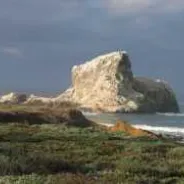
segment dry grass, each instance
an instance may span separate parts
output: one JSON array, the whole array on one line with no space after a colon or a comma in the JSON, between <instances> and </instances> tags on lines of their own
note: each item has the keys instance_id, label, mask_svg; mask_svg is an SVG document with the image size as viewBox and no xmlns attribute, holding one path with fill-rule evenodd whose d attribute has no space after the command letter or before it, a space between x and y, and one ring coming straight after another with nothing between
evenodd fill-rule
<instances>
[{"instance_id":1,"label":"dry grass","mask_svg":"<svg viewBox=\"0 0 184 184\"><path fill-rule=\"evenodd\" d=\"M155 134L151 132L140 129L135 128L125 121L119 121L112 127L108 128L109 131L114 132L122 132L126 133L131 136L136 137L148 137L156 139L160 137Z\"/></svg>"}]
</instances>

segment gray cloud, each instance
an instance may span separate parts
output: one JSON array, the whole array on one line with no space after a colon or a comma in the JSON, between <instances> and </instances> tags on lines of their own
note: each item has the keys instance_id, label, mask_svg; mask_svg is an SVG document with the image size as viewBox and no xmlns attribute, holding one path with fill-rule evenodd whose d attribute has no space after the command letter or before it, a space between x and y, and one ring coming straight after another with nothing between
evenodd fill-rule
<instances>
[{"instance_id":1,"label":"gray cloud","mask_svg":"<svg viewBox=\"0 0 184 184\"><path fill-rule=\"evenodd\" d=\"M184 10L184 1L182 0L174 0L176 1L170 0L133 0L135 1L129 0L107 0L106 3L107 7L111 13L113 13L118 15L122 15L129 14L127 15L134 14L141 14L150 13L154 14L161 13L161 14L166 13L176 13L180 12Z\"/></svg>"},{"instance_id":2,"label":"gray cloud","mask_svg":"<svg viewBox=\"0 0 184 184\"><path fill-rule=\"evenodd\" d=\"M0 52L1 52L6 55L16 57L20 57L18 58L23 57L23 53L19 48L8 46L10 47L2 47L0 48Z\"/></svg>"},{"instance_id":3,"label":"gray cloud","mask_svg":"<svg viewBox=\"0 0 184 184\"><path fill-rule=\"evenodd\" d=\"M22 23L27 21L27 24L34 23L48 23L56 21L63 21L71 19L76 19L76 18L84 16L84 14L88 11L89 5L91 5L94 3L88 3L91 1L87 0L51 0L30 0L32 1L19 0L13 1L15 0L1 0L0 3L0 18L6 20L10 20L17 23Z\"/></svg>"},{"instance_id":4,"label":"gray cloud","mask_svg":"<svg viewBox=\"0 0 184 184\"><path fill-rule=\"evenodd\" d=\"M182 12L184 9L184 1L182 0L147 0L95 0L35 0L28 1L22 0L0 0L0 21L3 20L9 21L12 23L19 23L30 24L41 23L39 24L58 22L56 23L61 23L65 21L80 19L82 21L85 16L89 15L88 19L89 18L95 16L96 13L101 14L107 15L109 12L112 16L117 15L122 16L120 15L133 16L138 14L141 15L146 15L151 14L151 15L155 14L174 13Z\"/></svg>"}]
</instances>

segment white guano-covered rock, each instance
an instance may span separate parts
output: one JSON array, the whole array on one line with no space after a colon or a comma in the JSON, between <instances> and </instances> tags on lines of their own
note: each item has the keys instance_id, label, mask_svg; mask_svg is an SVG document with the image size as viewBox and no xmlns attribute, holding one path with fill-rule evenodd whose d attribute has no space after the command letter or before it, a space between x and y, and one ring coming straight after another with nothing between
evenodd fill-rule
<instances>
[{"instance_id":1,"label":"white guano-covered rock","mask_svg":"<svg viewBox=\"0 0 184 184\"><path fill-rule=\"evenodd\" d=\"M4 103L15 104L19 104L25 102L27 100L27 96L25 94L21 94L13 93L14 92L7 94L0 97L0 103Z\"/></svg>"},{"instance_id":2,"label":"white guano-covered rock","mask_svg":"<svg viewBox=\"0 0 184 184\"><path fill-rule=\"evenodd\" d=\"M149 79L146 81L139 78L134 78L131 68L131 63L127 52L124 51L120 52L114 52L97 57L80 65L72 67L72 87L61 95L57 97L57 100L61 101L66 99L81 105L83 107L89 109L98 110L106 112L172 112L178 112L179 109L174 93L171 88L167 83L160 80L153 80Z\"/></svg>"},{"instance_id":3,"label":"white guano-covered rock","mask_svg":"<svg viewBox=\"0 0 184 184\"><path fill-rule=\"evenodd\" d=\"M47 104L51 103L70 102L77 104L83 109L87 109L91 111L114 112L138 113L141 112L147 113L154 112L179 112L179 107L174 93L172 89L166 81L150 79L143 77L134 77L132 72L130 59L126 51L118 51L99 56L78 66L74 66L72 69L72 84L70 88L60 95L56 97L48 98L44 97L40 97L32 95L27 99L26 104L37 103L42 103ZM0 99L0 102L11 101L16 102L12 99L14 99L14 94L10 94L5 96Z\"/></svg>"}]
</instances>

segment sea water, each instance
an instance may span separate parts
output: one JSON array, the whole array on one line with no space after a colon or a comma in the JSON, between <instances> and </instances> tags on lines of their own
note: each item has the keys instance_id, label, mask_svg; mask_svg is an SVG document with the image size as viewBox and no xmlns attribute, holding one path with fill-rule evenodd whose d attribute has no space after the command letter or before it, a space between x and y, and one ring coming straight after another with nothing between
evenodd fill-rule
<instances>
[{"instance_id":1,"label":"sea water","mask_svg":"<svg viewBox=\"0 0 184 184\"><path fill-rule=\"evenodd\" d=\"M180 113L165 113L145 114L124 114L120 113L114 114L94 114L96 113L91 114L89 113L85 114L89 119L93 120L102 124L111 125L115 124L118 120L127 121L133 125L134 127L139 128L157 133L171 135L179 137L183 137L183 141L184 139L184 103L180 103Z\"/></svg>"}]
</instances>

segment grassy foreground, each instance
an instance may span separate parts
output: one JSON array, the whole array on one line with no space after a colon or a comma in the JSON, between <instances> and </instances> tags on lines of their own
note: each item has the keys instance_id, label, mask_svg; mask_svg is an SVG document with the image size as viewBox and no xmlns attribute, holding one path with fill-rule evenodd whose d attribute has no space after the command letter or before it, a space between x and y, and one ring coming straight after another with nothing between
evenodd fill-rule
<instances>
[{"instance_id":1,"label":"grassy foreground","mask_svg":"<svg viewBox=\"0 0 184 184\"><path fill-rule=\"evenodd\" d=\"M0 184L80 184L87 183L91 184L95 183L104 184L118 183L127 184L184 184L184 146L167 140L162 140L147 138L132 138L121 132L111 133L96 127L80 127L70 126L60 123L41 123L30 124L27 122L14 122L8 123L0 122Z\"/></svg>"}]
</instances>

